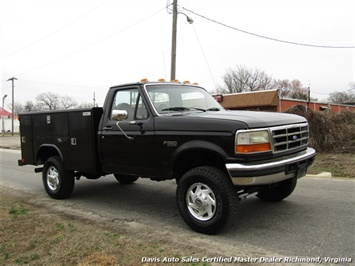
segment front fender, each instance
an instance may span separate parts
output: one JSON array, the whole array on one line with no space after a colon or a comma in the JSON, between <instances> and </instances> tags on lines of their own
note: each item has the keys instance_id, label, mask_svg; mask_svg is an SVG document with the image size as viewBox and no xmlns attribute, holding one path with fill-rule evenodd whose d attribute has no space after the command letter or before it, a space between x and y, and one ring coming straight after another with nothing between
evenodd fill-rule
<instances>
[{"instance_id":1,"label":"front fender","mask_svg":"<svg viewBox=\"0 0 355 266\"><path fill-rule=\"evenodd\" d=\"M213 153L219 157L224 158L228 158L228 154L219 146L214 143L209 142L207 141L197 140L194 140L186 142L177 148L171 157L170 166L173 166L177 159L185 153L192 151L202 151L211 152Z\"/></svg>"}]
</instances>

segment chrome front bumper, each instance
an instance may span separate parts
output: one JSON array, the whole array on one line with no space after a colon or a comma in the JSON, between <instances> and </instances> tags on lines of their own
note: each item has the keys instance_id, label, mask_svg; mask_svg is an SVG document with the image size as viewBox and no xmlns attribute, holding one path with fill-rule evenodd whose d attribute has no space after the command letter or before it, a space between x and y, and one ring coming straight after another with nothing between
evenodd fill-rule
<instances>
[{"instance_id":1,"label":"chrome front bumper","mask_svg":"<svg viewBox=\"0 0 355 266\"><path fill-rule=\"evenodd\" d=\"M237 163L227 163L226 168L234 185L262 185L276 183L291 178L295 177L299 178L305 176L308 168L313 163L316 153L316 151L312 148L307 148L306 150L287 156L282 157L271 161L263 162Z\"/></svg>"}]
</instances>

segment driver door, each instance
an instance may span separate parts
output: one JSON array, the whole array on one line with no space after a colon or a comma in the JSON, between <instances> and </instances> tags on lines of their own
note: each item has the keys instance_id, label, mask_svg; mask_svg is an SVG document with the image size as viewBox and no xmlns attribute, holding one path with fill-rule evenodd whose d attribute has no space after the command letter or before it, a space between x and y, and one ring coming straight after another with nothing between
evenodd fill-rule
<instances>
[{"instance_id":1,"label":"driver door","mask_svg":"<svg viewBox=\"0 0 355 266\"><path fill-rule=\"evenodd\" d=\"M124 174L132 174L141 176L153 174L155 169L154 127L153 123L153 119L148 110L138 87L120 89L116 91L110 112L110 118L106 118L103 125L101 135L101 148L102 160L105 171L113 173ZM115 120L111 119L112 110L123 110L127 111L128 116L126 120L118 122L120 127L127 135L133 139L127 138L118 127Z\"/></svg>"}]
</instances>

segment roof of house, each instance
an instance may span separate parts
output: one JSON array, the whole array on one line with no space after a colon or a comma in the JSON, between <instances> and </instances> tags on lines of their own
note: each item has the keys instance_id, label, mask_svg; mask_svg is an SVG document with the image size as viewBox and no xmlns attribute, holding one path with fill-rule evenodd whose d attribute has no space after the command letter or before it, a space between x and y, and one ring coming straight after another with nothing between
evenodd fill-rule
<instances>
[{"instance_id":1,"label":"roof of house","mask_svg":"<svg viewBox=\"0 0 355 266\"><path fill-rule=\"evenodd\" d=\"M245 93L241 93L229 94L223 95L223 99L221 105L225 108L233 109L244 108L256 107L273 106L278 106L278 90L266 90L268 91L249 92Z\"/></svg>"},{"instance_id":2,"label":"roof of house","mask_svg":"<svg viewBox=\"0 0 355 266\"><path fill-rule=\"evenodd\" d=\"M3 116L10 116L11 118L12 115L13 114L7 111L1 107L0 108L0 114L1 118Z\"/></svg>"}]
</instances>

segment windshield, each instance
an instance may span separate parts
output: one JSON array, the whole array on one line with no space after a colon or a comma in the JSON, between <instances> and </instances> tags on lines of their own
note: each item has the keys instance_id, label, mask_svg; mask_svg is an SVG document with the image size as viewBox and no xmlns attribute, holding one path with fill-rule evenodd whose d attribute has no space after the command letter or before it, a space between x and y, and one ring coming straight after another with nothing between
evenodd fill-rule
<instances>
[{"instance_id":1,"label":"windshield","mask_svg":"<svg viewBox=\"0 0 355 266\"><path fill-rule=\"evenodd\" d=\"M145 85L149 96L155 108L159 114L165 114L173 112L196 111L216 111L223 110L223 108L210 94L200 87L183 85L165 84L157 85Z\"/></svg>"}]
</instances>

